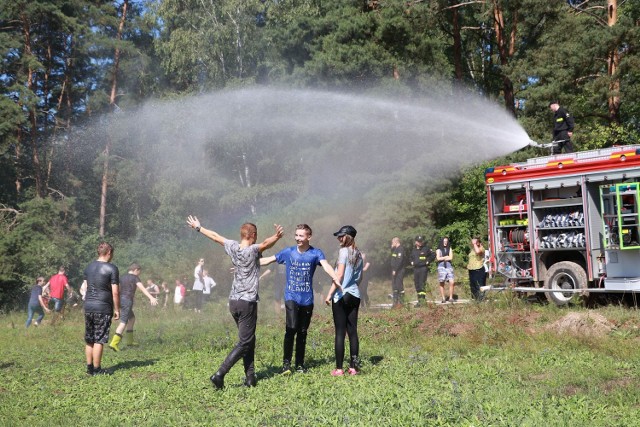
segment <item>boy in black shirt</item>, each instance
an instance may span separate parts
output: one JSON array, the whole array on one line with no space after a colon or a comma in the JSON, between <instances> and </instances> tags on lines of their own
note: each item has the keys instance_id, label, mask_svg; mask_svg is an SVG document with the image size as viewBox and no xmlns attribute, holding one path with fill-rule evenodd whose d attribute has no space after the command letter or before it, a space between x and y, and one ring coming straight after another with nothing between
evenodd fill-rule
<instances>
[{"instance_id":1,"label":"boy in black shirt","mask_svg":"<svg viewBox=\"0 0 640 427\"><path fill-rule=\"evenodd\" d=\"M85 352L87 364L87 375L111 374L109 372L101 368L101 361L104 344L108 342L111 320L118 320L120 311L119 296L119 272L117 267L110 263L113 255L113 248L109 243L103 242L97 246L98 259L90 263L84 271L84 280L82 287L85 292Z\"/></svg>"},{"instance_id":2,"label":"boy in black shirt","mask_svg":"<svg viewBox=\"0 0 640 427\"><path fill-rule=\"evenodd\" d=\"M158 300L149 293L140 280L139 275L141 271L141 267L134 262L129 268L128 273L122 276L120 282L120 305L121 309L120 322L113 337L109 346L113 351L119 351L119 345L122 339L122 335L126 326L125 345L132 346L138 345L134 342L133 335L133 330L136 318L133 309L136 289L140 289L143 294L148 298L152 306L158 305Z\"/></svg>"}]
</instances>

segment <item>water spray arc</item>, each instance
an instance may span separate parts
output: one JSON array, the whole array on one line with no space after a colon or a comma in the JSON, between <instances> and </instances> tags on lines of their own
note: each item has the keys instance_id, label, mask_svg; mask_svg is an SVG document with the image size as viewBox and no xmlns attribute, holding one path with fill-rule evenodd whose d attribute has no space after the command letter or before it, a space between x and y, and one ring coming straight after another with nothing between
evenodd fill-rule
<instances>
[{"instance_id":1,"label":"water spray arc","mask_svg":"<svg viewBox=\"0 0 640 427\"><path fill-rule=\"evenodd\" d=\"M357 208L365 205L363 197L372 189L386 183L401 185L419 185L427 180L454 173L461 167L501 156L527 146L531 141L518 122L498 105L474 96L409 99L375 97L358 94L264 88L254 88L213 93L167 102L153 101L126 115L120 115L112 126L117 129L119 143L138 153L137 158L153 176L152 183L183 190L175 195L182 197L186 191L210 196L214 202L204 196L202 210L221 220L239 213L229 207L245 202L249 216L268 205L272 210L298 203L311 194L319 205L331 212L335 204L323 203L324 199L341 200ZM251 186L243 182L242 175L251 177Z\"/></svg>"}]
</instances>

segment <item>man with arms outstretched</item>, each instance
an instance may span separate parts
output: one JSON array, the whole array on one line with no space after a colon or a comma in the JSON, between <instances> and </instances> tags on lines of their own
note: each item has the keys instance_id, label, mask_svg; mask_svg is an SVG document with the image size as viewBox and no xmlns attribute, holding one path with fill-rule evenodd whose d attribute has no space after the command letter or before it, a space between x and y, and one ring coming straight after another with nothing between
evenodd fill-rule
<instances>
[{"instance_id":1,"label":"man with arms outstretched","mask_svg":"<svg viewBox=\"0 0 640 427\"><path fill-rule=\"evenodd\" d=\"M282 237L283 229L281 225L274 225L275 233L260 244L256 244L257 238L257 228L254 224L248 223L243 224L240 229L241 238L240 242L227 239L216 232L202 227L196 216L189 216L186 223L198 232L224 247L225 251L230 257L234 266L234 277L229 298L229 310L238 328L238 342L220 366L218 370L210 379L216 389L222 389L224 385L224 377L238 360L243 359L245 374L244 386L251 387L256 385L256 380L254 363L255 345L256 339L255 334L257 319L257 300L259 284L260 255L265 250L270 248Z\"/></svg>"}]
</instances>

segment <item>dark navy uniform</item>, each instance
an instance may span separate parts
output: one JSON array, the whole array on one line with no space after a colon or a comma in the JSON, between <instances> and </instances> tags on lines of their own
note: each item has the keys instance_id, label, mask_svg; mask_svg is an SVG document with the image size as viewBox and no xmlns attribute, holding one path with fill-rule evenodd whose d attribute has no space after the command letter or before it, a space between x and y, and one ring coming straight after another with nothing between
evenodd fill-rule
<instances>
[{"instance_id":1,"label":"dark navy uniform","mask_svg":"<svg viewBox=\"0 0 640 427\"><path fill-rule=\"evenodd\" d=\"M559 107L554 114L553 141L558 141L557 147L554 147L553 154L559 154L564 149L566 153L573 153L573 147L570 139L569 132L573 132L575 122L572 116L563 108Z\"/></svg>"},{"instance_id":2,"label":"dark navy uniform","mask_svg":"<svg viewBox=\"0 0 640 427\"><path fill-rule=\"evenodd\" d=\"M422 305L426 300L426 290L425 286L428 272L428 265L433 259L434 255L432 250L428 246L423 245L424 239L421 235L416 238L416 247L412 250L411 257L411 264L414 270L414 283L418 299L418 305Z\"/></svg>"},{"instance_id":3,"label":"dark navy uniform","mask_svg":"<svg viewBox=\"0 0 640 427\"><path fill-rule=\"evenodd\" d=\"M403 280L405 271L405 260L406 256L402 245L391 249L391 268L393 273L392 280L393 302L394 306L398 305L404 292Z\"/></svg>"}]
</instances>

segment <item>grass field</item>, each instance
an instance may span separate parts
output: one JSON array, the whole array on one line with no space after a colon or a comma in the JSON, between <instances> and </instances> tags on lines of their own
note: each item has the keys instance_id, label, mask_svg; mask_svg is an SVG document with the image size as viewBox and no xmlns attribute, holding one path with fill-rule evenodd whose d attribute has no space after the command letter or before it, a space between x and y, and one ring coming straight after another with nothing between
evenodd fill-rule
<instances>
[{"instance_id":1,"label":"grass field","mask_svg":"<svg viewBox=\"0 0 640 427\"><path fill-rule=\"evenodd\" d=\"M529 304L501 293L492 302L360 312L360 326L362 370L359 376L333 378L328 374L334 366L331 309L316 305L308 342L308 373L280 376L284 319L275 314L270 300L260 304L256 365L259 382L257 388L244 388L241 362L228 374L224 391L215 391L208 380L234 344L237 333L224 301L208 305L203 313L148 308L142 299L137 301L136 338L142 345L116 353L106 349L102 365L114 372L112 376L90 377L85 374L82 312L71 312L60 326L46 324L24 330L25 313L11 313L0 316L0 424L4 426L120 425L322 426L329 425L394 426L640 426L640 321L636 310L612 305L595 310L615 326L614 330L599 334L594 321L593 332L575 334L553 327L569 313L594 314L580 307L560 309L549 305Z\"/></svg>"}]
</instances>

